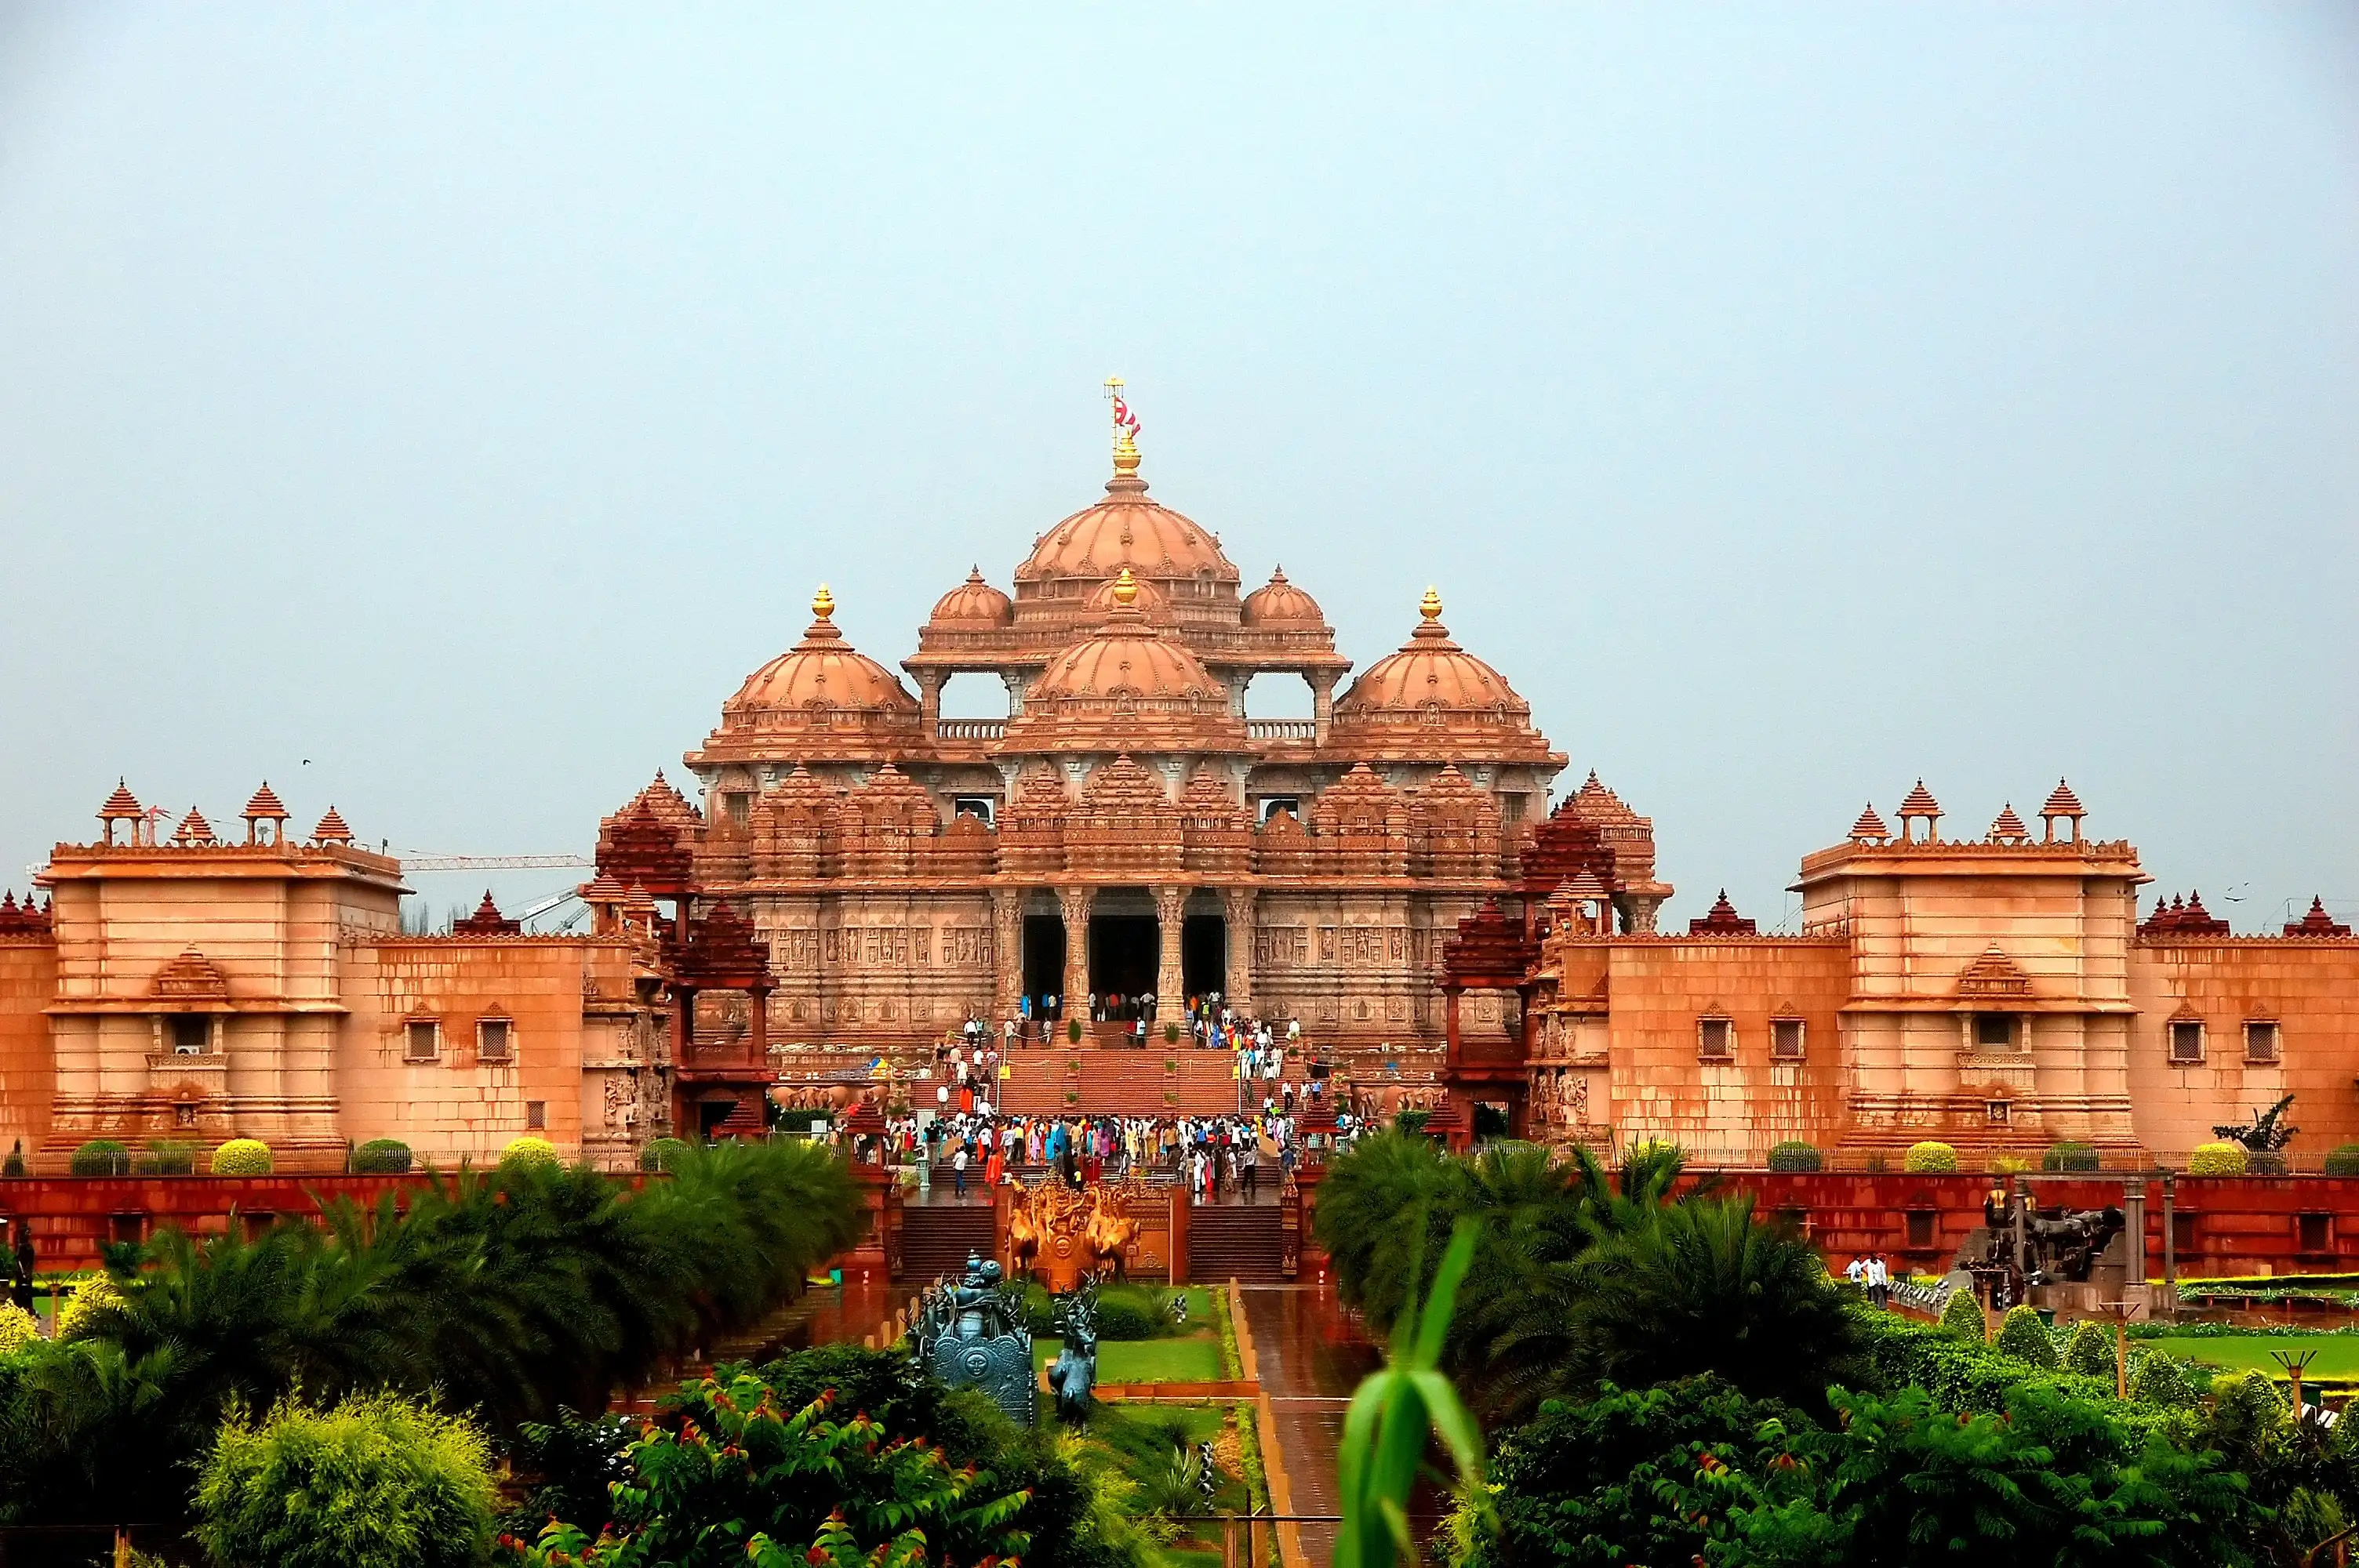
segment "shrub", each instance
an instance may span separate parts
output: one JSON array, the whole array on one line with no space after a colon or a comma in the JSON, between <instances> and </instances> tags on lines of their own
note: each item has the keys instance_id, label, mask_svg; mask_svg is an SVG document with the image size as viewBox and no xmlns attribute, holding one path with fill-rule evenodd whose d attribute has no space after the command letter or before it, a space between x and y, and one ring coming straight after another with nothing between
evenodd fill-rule
<instances>
[{"instance_id":1,"label":"shrub","mask_svg":"<svg viewBox=\"0 0 2359 1568\"><path fill-rule=\"evenodd\" d=\"M72 1292L56 1310L56 1338L61 1342L84 1337L100 1317L124 1306L124 1299L110 1276L103 1273L74 1281Z\"/></svg>"},{"instance_id":2,"label":"shrub","mask_svg":"<svg viewBox=\"0 0 2359 1568\"><path fill-rule=\"evenodd\" d=\"M546 1139L528 1135L511 1140L506 1146L498 1158L498 1168L503 1174L514 1174L530 1172L556 1173L562 1170L564 1163L555 1146Z\"/></svg>"},{"instance_id":3,"label":"shrub","mask_svg":"<svg viewBox=\"0 0 2359 1568\"><path fill-rule=\"evenodd\" d=\"M138 1174L184 1175L194 1173L196 1145L188 1142L157 1139L148 1142L145 1152L136 1160L135 1168Z\"/></svg>"},{"instance_id":4,"label":"shrub","mask_svg":"<svg viewBox=\"0 0 2359 1568\"><path fill-rule=\"evenodd\" d=\"M0 1304L0 1357L11 1357L40 1340L38 1322L31 1314L12 1303Z\"/></svg>"},{"instance_id":5,"label":"shrub","mask_svg":"<svg viewBox=\"0 0 2359 1568\"><path fill-rule=\"evenodd\" d=\"M233 1139L220 1145L213 1152L211 1163L212 1173L218 1175L254 1176L272 1173L274 1163L270 1148L261 1141L250 1139Z\"/></svg>"},{"instance_id":6,"label":"shrub","mask_svg":"<svg viewBox=\"0 0 2359 1568\"><path fill-rule=\"evenodd\" d=\"M487 1443L466 1421L380 1393L353 1397L327 1410L283 1400L258 1426L234 1413L224 1423L201 1471L196 1493L197 1538L217 1564L272 1563L279 1568L470 1568L486 1559L491 1542L495 1497Z\"/></svg>"},{"instance_id":7,"label":"shrub","mask_svg":"<svg viewBox=\"0 0 2359 1568\"><path fill-rule=\"evenodd\" d=\"M1167 1044L1176 1044L1180 1038L1180 1031L1177 1022L1165 1022L1163 1029L1163 1038Z\"/></svg>"},{"instance_id":8,"label":"shrub","mask_svg":"<svg viewBox=\"0 0 2359 1568\"><path fill-rule=\"evenodd\" d=\"M354 1150L350 1163L353 1173L378 1174L398 1174L407 1173L413 1167L414 1156L410 1146L401 1141L391 1139L376 1139L366 1141Z\"/></svg>"},{"instance_id":9,"label":"shrub","mask_svg":"<svg viewBox=\"0 0 2359 1568\"><path fill-rule=\"evenodd\" d=\"M2054 1342L2035 1309L2024 1304L2010 1308L2003 1318L1994 1345L2002 1353L2045 1370L2058 1370L2061 1364Z\"/></svg>"},{"instance_id":10,"label":"shrub","mask_svg":"<svg viewBox=\"0 0 2359 1568\"><path fill-rule=\"evenodd\" d=\"M2359 1175L2359 1143L2347 1143L2337 1147L2325 1155L2324 1169L2326 1174L2345 1176Z\"/></svg>"},{"instance_id":11,"label":"shrub","mask_svg":"<svg viewBox=\"0 0 2359 1568\"><path fill-rule=\"evenodd\" d=\"M2012 1153L2001 1152L1992 1157L1987 1163L1987 1173L1996 1176L2011 1176L2028 1173L2033 1167L2028 1160Z\"/></svg>"},{"instance_id":12,"label":"shrub","mask_svg":"<svg viewBox=\"0 0 2359 1568\"><path fill-rule=\"evenodd\" d=\"M2247 1152L2240 1145L2232 1142L2217 1141L2198 1145L2190 1153L2188 1167L2190 1174L2203 1176L2229 1176L2245 1174L2248 1165Z\"/></svg>"},{"instance_id":13,"label":"shrub","mask_svg":"<svg viewBox=\"0 0 2359 1568\"><path fill-rule=\"evenodd\" d=\"M2188 1409L2197 1404L2197 1396L2182 1365L2171 1356L2158 1351L2143 1355L2134 1361L2127 1383L2132 1400L2169 1409Z\"/></svg>"},{"instance_id":14,"label":"shrub","mask_svg":"<svg viewBox=\"0 0 2359 1568\"><path fill-rule=\"evenodd\" d=\"M1952 1292L1940 1313L1940 1325L1942 1330L1979 1345L1986 1342L1989 1336L1987 1314L1972 1288L1960 1288Z\"/></svg>"},{"instance_id":15,"label":"shrub","mask_svg":"<svg viewBox=\"0 0 2359 1568\"><path fill-rule=\"evenodd\" d=\"M1067 1021L1065 1031L1069 1043L1077 1044L1082 1040L1083 1033L1082 1022L1077 1018Z\"/></svg>"},{"instance_id":16,"label":"shrub","mask_svg":"<svg viewBox=\"0 0 2359 1568\"><path fill-rule=\"evenodd\" d=\"M21 1139L13 1141L11 1150L4 1162L0 1162L0 1177L23 1177L27 1173L27 1165L24 1156Z\"/></svg>"},{"instance_id":17,"label":"shrub","mask_svg":"<svg viewBox=\"0 0 2359 1568\"><path fill-rule=\"evenodd\" d=\"M2054 1173L2091 1173L2101 1169L2101 1155L2094 1146L2084 1142L2063 1141L2048 1148L2042 1159L2042 1169Z\"/></svg>"},{"instance_id":18,"label":"shrub","mask_svg":"<svg viewBox=\"0 0 2359 1568\"><path fill-rule=\"evenodd\" d=\"M665 1137L651 1141L641 1152L639 1165L644 1172L670 1172L689 1149L689 1145L679 1139Z\"/></svg>"},{"instance_id":19,"label":"shrub","mask_svg":"<svg viewBox=\"0 0 2359 1568\"><path fill-rule=\"evenodd\" d=\"M2109 1378L2116 1375L2116 1346L2113 1336L2094 1321L2083 1320L2072 1328L2063 1353L2063 1364L2070 1370L2093 1377Z\"/></svg>"},{"instance_id":20,"label":"shrub","mask_svg":"<svg viewBox=\"0 0 2359 1568\"><path fill-rule=\"evenodd\" d=\"M93 1139L76 1149L71 1159L70 1171L74 1176L98 1176L128 1174L130 1168L130 1158L125 1145L112 1140Z\"/></svg>"},{"instance_id":21,"label":"shrub","mask_svg":"<svg viewBox=\"0 0 2359 1568\"><path fill-rule=\"evenodd\" d=\"M1904 1170L1908 1173L1955 1173L1960 1168L1957 1150L1944 1142L1927 1141L1914 1144L1908 1150L1904 1158Z\"/></svg>"},{"instance_id":22,"label":"shrub","mask_svg":"<svg viewBox=\"0 0 2359 1568\"><path fill-rule=\"evenodd\" d=\"M1767 1169L1777 1173L1815 1173L1821 1170L1823 1162L1821 1152L1808 1141L1786 1141L1772 1146L1767 1156Z\"/></svg>"}]
</instances>

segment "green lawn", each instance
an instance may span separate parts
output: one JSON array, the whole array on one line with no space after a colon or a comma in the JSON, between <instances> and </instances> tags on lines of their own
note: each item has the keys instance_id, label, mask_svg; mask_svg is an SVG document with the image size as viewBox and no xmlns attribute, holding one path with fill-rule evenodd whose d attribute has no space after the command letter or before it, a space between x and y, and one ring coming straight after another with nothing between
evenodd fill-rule
<instances>
[{"instance_id":1,"label":"green lawn","mask_svg":"<svg viewBox=\"0 0 2359 1568\"><path fill-rule=\"evenodd\" d=\"M2274 1350L2294 1353L2315 1352L2304 1376L2322 1379L2359 1379L2359 1336L2281 1336L2257 1333L2248 1336L2190 1338L2156 1338L2137 1342L2142 1347L2160 1349L2178 1358L2205 1364L2222 1370L2255 1369L2282 1379L2284 1371L2268 1353Z\"/></svg>"},{"instance_id":2,"label":"green lawn","mask_svg":"<svg viewBox=\"0 0 2359 1568\"><path fill-rule=\"evenodd\" d=\"M1150 1341L1100 1341L1097 1361L1098 1383L1218 1381L1223 1378L1219 1340L1205 1336ZM1060 1339L1040 1338L1035 1341L1036 1364L1044 1367L1054 1359L1062 1347Z\"/></svg>"}]
</instances>

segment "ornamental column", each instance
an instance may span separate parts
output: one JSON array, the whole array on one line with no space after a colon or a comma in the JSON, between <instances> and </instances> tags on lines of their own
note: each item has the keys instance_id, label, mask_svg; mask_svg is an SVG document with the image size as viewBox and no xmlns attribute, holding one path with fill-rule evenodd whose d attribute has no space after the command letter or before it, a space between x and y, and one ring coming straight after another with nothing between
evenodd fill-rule
<instances>
[{"instance_id":1,"label":"ornamental column","mask_svg":"<svg viewBox=\"0 0 2359 1568\"><path fill-rule=\"evenodd\" d=\"M1332 717L1332 690L1340 676L1340 672L1323 672L1307 677L1312 692L1315 744L1322 748L1329 743Z\"/></svg>"},{"instance_id":2,"label":"ornamental column","mask_svg":"<svg viewBox=\"0 0 2359 1568\"><path fill-rule=\"evenodd\" d=\"M996 886L991 891L993 987L995 1021L1017 1017L1022 986L1022 890Z\"/></svg>"},{"instance_id":3,"label":"ornamental column","mask_svg":"<svg viewBox=\"0 0 2359 1568\"><path fill-rule=\"evenodd\" d=\"M1188 890L1180 886L1157 886L1153 892L1158 928L1158 962L1157 989L1158 1018L1176 1019L1182 1017L1184 984L1180 935Z\"/></svg>"},{"instance_id":4,"label":"ornamental column","mask_svg":"<svg viewBox=\"0 0 2359 1568\"><path fill-rule=\"evenodd\" d=\"M1250 886L1235 886L1223 889L1225 925L1224 938L1225 1004L1244 1015L1252 1015L1254 1007L1253 967L1257 897L1257 890Z\"/></svg>"},{"instance_id":5,"label":"ornamental column","mask_svg":"<svg viewBox=\"0 0 2359 1568\"><path fill-rule=\"evenodd\" d=\"M1058 890L1065 933L1064 987L1061 1002L1064 1019L1086 1022L1090 1019L1088 946L1089 919L1093 902L1093 890L1087 887L1064 887Z\"/></svg>"},{"instance_id":6,"label":"ornamental column","mask_svg":"<svg viewBox=\"0 0 2359 1568\"><path fill-rule=\"evenodd\" d=\"M929 740L939 735L940 698L943 677L940 672L929 669L916 673L915 677L919 687L922 733Z\"/></svg>"}]
</instances>

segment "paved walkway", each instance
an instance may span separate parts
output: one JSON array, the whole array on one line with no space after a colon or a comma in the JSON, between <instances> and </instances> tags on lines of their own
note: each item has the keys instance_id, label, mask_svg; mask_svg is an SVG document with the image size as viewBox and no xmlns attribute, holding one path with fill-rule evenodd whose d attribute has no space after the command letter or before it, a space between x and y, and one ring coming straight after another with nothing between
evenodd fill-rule
<instances>
[{"instance_id":1,"label":"paved walkway","mask_svg":"<svg viewBox=\"0 0 2359 1568\"><path fill-rule=\"evenodd\" d=\"M1352 1391L1382 1360L1330 1291L1309 1286L1242 1286L1242 1296L1291 1491L1294 1512L1332 1515L1340 1510L1334 1475L1344 1416ZM1303 1548L1312 1563L1324 1564L1333 1559L1335 1526L1307 1522L1300 1527Z\"/></svg>"}]
</instances>

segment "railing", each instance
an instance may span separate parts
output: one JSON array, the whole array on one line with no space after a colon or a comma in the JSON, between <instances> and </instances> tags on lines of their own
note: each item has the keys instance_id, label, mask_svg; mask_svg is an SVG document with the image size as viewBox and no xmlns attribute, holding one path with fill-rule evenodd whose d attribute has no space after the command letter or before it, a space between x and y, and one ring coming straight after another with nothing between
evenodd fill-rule
<instances>
[{"instance_id":1,"label":"railing","mask_svg":"<svg viewBox=\"0 0 2359 1568\"><path fill-rule=\"evenodd\" d=\"M1008 724L1006 719L944 719L939 721L938 737L942 740L996 741L1004 738Z\"/></svg>"},{"instance_id":2,"label":"railing","mask_svg":"<svg viewBox=\"0 0 2359 1568\"><path fill-rule=\"evenodd\" d=\"M1316 737L1316 721L1310 719L1247 719L1248 739L1261 741L1314 741Z\"/></svg>"}]
</instances>

